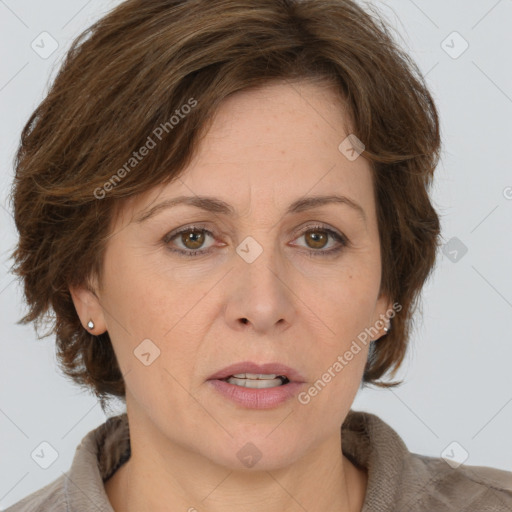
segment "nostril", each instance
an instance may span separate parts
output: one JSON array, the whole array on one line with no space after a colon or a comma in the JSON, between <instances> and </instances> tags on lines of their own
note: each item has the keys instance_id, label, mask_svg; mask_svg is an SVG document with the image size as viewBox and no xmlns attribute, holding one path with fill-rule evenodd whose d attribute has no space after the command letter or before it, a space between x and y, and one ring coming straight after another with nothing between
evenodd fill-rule
<instances>
[{"instance_id":1,"label":"nostril","mask_svg":"<svg viewBox=\"0 0 512 512\"><path fill-rule=\"evenodd\" d=\"M242 323L247 324L248 320L245 318L243 318L241 319Z\"/></svg>"}]
</instances>

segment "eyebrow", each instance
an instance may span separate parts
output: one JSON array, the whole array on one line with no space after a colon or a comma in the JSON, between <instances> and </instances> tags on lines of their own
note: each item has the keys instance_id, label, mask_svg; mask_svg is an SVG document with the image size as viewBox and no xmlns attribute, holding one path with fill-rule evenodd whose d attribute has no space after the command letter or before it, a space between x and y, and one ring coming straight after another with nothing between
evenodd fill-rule
<instances>
[{"instance_id":1,"label":"eyebrow","mask_svg":"<svg viewBox=\"0 0 512 512\"><path fill-rule=\"evenodd\" d=\"M229 204L215 197L203 196L180 196L175 198L165 200L152 207L151 209L138 215L135 219L136 223L141 223L154 216L164 209L168 209L182 204L192 206L212 213L221 214L232 217L237 215L234 208ZM311 196L299 199L292 203L287 209L286 214L298 213L329 204L340 204L348 206L355 210L366 224L367 220L364 209L357 203L353 200L343 195L327 195L325 196Z\"/></svg>"}]
</instances>

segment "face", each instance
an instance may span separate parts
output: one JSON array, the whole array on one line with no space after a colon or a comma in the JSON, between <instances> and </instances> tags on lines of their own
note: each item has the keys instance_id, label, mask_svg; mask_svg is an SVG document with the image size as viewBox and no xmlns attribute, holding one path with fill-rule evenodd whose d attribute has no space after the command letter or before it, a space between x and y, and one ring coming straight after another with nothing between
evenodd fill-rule
<instances>
[{"instance_id":1,"label":"face","mask_svg":"<svg viewBox=\"0 0 512 512\"><path fill-rule=\"evenodd\" d=\"M260 89L237 93L223 103L193 162L177 180L132 199L117 220L105 254L103 283L97 283L96 296L83 289L72 289L74 303L85 326L90 317L95 323L94 335L108 330L125 380L128 416L164 454L170 448L232 468L241 468L240 448L260 453L259 469L276 469L304 457L330 442L339 443L340 427L359 388L369 346L360 344L360 351L337 372L332 366L346 353L363 329L372 327L390 307L390 300L380 295L381 263L375 201L369 164L363 157L349 159L337 148L347 136L345 115L334 89L302 81L294 85L275 83ZM209 378L220 370L238 362L279 363L298 372L292 383L266 390L248 389ZM169 201L181 196L210 198L227 204L212 211L186 203L170 206ZM346 202L306 203L291 209L296 201L334 195L346 197L358 207ZM331 368L331 379L312 395L307 391ZM222 391L228 389L250 393L238 400Z\"/></svg>"}]
</instances>

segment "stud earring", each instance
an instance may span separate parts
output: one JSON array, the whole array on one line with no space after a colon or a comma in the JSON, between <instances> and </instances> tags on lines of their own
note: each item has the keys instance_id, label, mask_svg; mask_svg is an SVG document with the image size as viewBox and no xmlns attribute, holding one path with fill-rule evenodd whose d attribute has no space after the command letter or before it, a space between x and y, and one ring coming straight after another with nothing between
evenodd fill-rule
<instances>
[{"instance_id":1,"label":"stud earring","mask_svg":"<svg viewBox=\"0 0 512 512\"><path fill-rule=\"evenodd\" d=\"M88 324L87 325L88 328L92 330L93 328L94 330L94 324L92 320L89 320Z\"/></svg>"}]
</instances>

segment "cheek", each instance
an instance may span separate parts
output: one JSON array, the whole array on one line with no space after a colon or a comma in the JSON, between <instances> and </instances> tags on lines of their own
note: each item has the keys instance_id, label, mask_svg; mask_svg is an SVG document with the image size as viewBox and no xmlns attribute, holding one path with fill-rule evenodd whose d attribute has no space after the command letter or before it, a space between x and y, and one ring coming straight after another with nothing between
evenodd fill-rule
<instances>
[{"instance_id":1,"label":"cheek","mask_svg":"<svg viewBox=\"0 0 512 512\"><path fill-rule=\"evenodd\" d=\"M122 371L126 376L127 385L136 389L166 389L173 389L177 385L171 374L185 386L194 366L197 362L197 346L204 335L205 323L197 320L204 317L201 313L204 306L202 300L208 292L208 284L191 286L190 282L177 279L171 279L148 258L131 259L127 256L117 260L114 266L111 259L108 268L108 280L104 289L108 291L104 298L104 308L107 320L107 327Z\"/></svg>"},{"instance_id":2,"label":"cheek","mask_svg":"<svg viewBox=\"0 0 512 512\"><path fill-rule=\"evenodd\" d=\"M204 409L198 401L193 391L190 391L190 383L187 379L190 372L180 373L168 362L174 358L174 348L165 346L156 360L148 366L134 362L127 370L125 378L127 398L130 402L135 407L144 409L146 414L152 417L154 423L159 423L162 419L171 418L175 436L183 435L180 429L193 430L194 422L203 417L207 421ZM169 428L168 424L164 429Z\"/></svg>"},{"instance_id":3,"label":"cheek","mask_svg":"<svg viewBox=\"0 0 512 512\"><path fill-rule=\"evenodd\" d=\"M117 247L112 250L106 269L107 280L105 302L107 313L112 312L111 324L115 332L124 327L134 339L154 338L160 340L181 321L205 293L202 286L191 286L190 282L179 278L179 268L174 268L170 276L170 269L166 261L142 253L136 248L128 248L122 251Z\"/></svg>"},{"instance_id":4,"label":"cheek","mask_svg":"<svg viewBox=\"0 0 512 512\"><path fill-rule=\"evenodd\" d=\"M338 335L336 343L328 344L323 343L314 350L311 346L309 359L311 366L317 369L309 386L302 397L301 404L310 403L314 409L328 411L328 424L332 426L343 420L351 405L360 385L367 360L369 347L369 341L365 343L358 340L356 336L351 336L350 327L346 327L347 335L342 333ZM359 333L358 328L352 328L352 333ZM324 422L327 417L321 414Z\"/></svg>"},{"instance_id":5,"label":"cheek","mask_svg":"<svg viewBox=\"0 0 512 512\"><path fill-rule=\"evenodd\" d=\"M338 280L331 280L325 283L320 294L310 296L314 303L314 310L320 320L315 320L319 327L312 332L312 341L306 349L310 355L310 365L318 370L309 393L311 400L341 414L347 413L339 409L339 404L351 403L359 387L367 360L371 336L364 331L370 327L378 293L378 276L352 269ZM302 299L307 302L307 295ZM324 335L318 335L321 331Z\"/></svg>"},{"instance_id":6,"label":"cheek","mask_svg":"<svg viewBox=\"0 0 512 512\"><path fill-rule=\"evenodd\" d=\"M322 281L321 286L315 290L309 289L309 294L306 289L301 296L305 304L310 307L316 317L314 324L319 326L325 335L320 339L324 344L337 350L345 350L345 346L349 346L352 339L356 338L365 328L370 327L370 323L374 313L379 290L379 276L365 270L352 267L329 279Z\"/></svg>"}]
</instances>

